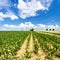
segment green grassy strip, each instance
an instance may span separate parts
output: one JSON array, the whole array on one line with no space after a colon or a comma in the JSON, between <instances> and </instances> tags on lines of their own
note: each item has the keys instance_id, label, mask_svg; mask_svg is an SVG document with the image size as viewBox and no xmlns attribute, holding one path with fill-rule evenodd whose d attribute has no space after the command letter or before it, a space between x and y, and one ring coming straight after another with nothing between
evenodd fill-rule
<instances>
[{"instance_id":1,"label":"green grassy strip","mask_svg":"<svg viewBox=\"0 0 60 60\"><path fill-rule=\"evenodd\" d=\"M33 34L33 38L34 48L34 53L37 54L38 54L38 51L39 47L37 41L35 40L35 36Z\"/></svg>"},{"instance_id":2,"label":"green grassy strip","mask_svg":"<svg viewBox=\"0 0 60 60\"><path fill-rule=\"evenodd\" d=\"M29 49L29 47L31 35L31 31L27 42L26 48L25 57L26 59L31 57L31 51L29 51L28 47Z\"/></svg>"},{"instance_id":3,"label":"green grassy strip","mask_svg":"<svg viewBox=\"0 0 60 60\"><path fill-rule=\"evenodd\" d=\"M46 44L49 43L46 39L42 38L42 34L41 34L34 32L34 34L38 39L39 43L41 44L41 48L47 53L48 53L49 58L52 59L53 55L54 57L55 50L52 48L48 48L50 47Z\"/></svg>"},{"instance_id":4,"label":"green grassy strip","mask_svg":"<svg viewBox=\"0 0 60 60\"><path fill-rule=\"evenodd\" d=\"M41 34L40 32L40 36L46 40L46 41L50 42L53 47L54 47L53 50L55 55L59 57L60 57L60 38L59 38L55 36L51 36L47 34Z\"/></svg>"},{"instance_id":5,"label":"green grassy strip","mask_svg":"<svg viewBox=\"0 0 60 60\"><path fill-rule=\"evenodd\" d=\"M2 60L6 59L4 60L7 60L11 58L16 55L16 51L19 50L25 40L25 39L29 34L31 32L27 31L5 31L1 32L0 30L0 60L2 59Z\"/></svg>"}]
</instances>

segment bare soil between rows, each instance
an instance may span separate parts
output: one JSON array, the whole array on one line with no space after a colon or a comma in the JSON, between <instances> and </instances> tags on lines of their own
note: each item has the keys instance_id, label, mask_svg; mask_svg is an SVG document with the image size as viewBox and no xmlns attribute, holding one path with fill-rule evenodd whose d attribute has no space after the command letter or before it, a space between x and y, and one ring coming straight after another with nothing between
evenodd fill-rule
<instances>
[{"instance_id":1,"label":"bare soil between rows","mask_svg":"<svg viewBox=\"0 0 60 60\"><path fill-rule=\"evenodd\" d=\"M32 51L32 55L31 58L27 58L26 60L37 60L38 56L39 55L34 54L33 50L34 52L34 48L33 37L31 33L30 41L28 49L30 51ZM16 58L17 56L18 59L16 60L21 60L19 59L22 55L23 57L26 52L26 47L28 36L20 48L17 52ZM40 55L41 59L42 60L47 60L49 59L45 59L46 54L44 52L41 48L37 38L34 39L37 41L39 47L38 54ZM54 58L54 60L60 60L59 58Z\"/></svg>"}]
</instances>

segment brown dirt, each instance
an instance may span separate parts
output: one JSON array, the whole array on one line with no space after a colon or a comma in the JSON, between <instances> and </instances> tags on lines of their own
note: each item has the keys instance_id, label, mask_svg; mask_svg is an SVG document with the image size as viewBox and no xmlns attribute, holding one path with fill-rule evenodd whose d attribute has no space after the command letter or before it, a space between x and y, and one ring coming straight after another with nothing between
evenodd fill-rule
<instances>
[{"instance_id":1,"label":"brown dirt","mask_svg":"<svg viewBox=\"0 0 60 60\"><path fill-rule=\"evenodd\" d=\"M25 54L26 50L26 45L28 37L27 37L20 49L17 51L17 53L16 57L19 58Z\"/></svg>"},{"instance_id":2,"label":"brown dirt","mask_svg":"<svg viewBox=\"0 0 60 60\"><path fill-rule=\"evenodd\" d=\"M38 30L38 34L39 33L47 34L53 36L60 37L60 35L55 34L48 32L39 32Z\"/></svg>"},{"instance_id":3,"label":"brown dirt","mask_svg":"<svg viewBox=\"0 0 60 60\"><path fill-rule=\"evenodd\" d=\"M38 52L42 59L43 60L49 60L44 57L46 57L46 53L40 48L42 47L39 47L39 51ZM60 58L56 57L55 56L54 60L60 60ZM39 43L37 37L36 40L38 44L39 45L41 44ZM50 43L50 47L53 48L51 44Z\"/></svg>"},{"instance_id":4,"label":"brown dirt","mask_svg":"<svg viewBox=\"0 0 60 60\"><path fill-rule=\"evenodd\" d=\"M52 36L60 37L60 35L58 35L51 33L46 33L48 32L44 33Z\"/></svg>"},{"instance_id":5,"label":"brown dirt","mask_svg":"<svg viewBox=\"0 0 60 60\"><path fill-rule=\"evenodd\" d=\"M27 59L28 60L36 60L37 58L37 56L33 53L31 58Z\"/></svg>"},{"instance_id":6,"label":"brown dirt","mask_svg":"<svg viewBox=\"0 0 60 60\"><path fill-rule=\"evenodd\" d=\"M37 57L36 54L33 53L34 48L33 43L33 38L31 33L30 43L29 47L29 51L32 51L32 55L31 58L27 59L28 60L36 60Z\"/></svg>"},{"instance_id":7,"label":"brown dirt","mask_svg":"<svg viewBox=\"0 0 60 60\"><path fill-rule=\"evenodd\" d=\"M41 58L43 60L45 60L45 56L46 56L45 52L41 49L40 44L38 41L37 37L36 40L38 44L39 48L38 52L38 56L39 54Z\"/></svg>"},{"instance_id":8,"label":"brown dirt","mask_svg":"<svg viewBox=\"0 0 60 60\"><path fill-rule=\"evenodd\" d=\"M39 57L35 54L34 55L33 49L34 51L34 47L32 33L31 36L29 46L28 50L31 51L32 51L32 55L31 58L25 60L35 60ZM26 45L28 37L26 39L19 50L17 51L17 55L15 56L19 59L16 59L19 60L20 56L21 57L22 55L23 57L26 51ZM38 54L41 58L41 60L46 60L48 59L45 59L46 55L46 53L41 49L40 44L41 43L39 43L37 38L34 39L37 41L39 48ZM60 60L60 59L56 57L56 58L53 59L55 60Z\"/></svg>"},{"instance_id":9,"label":"brown dirt","mask_svg":"<svg viewBox=\"0 0 60 60\"><path fill-rule=\"evenodd\" d=\"M30 44L28 49L31 51L33 51L34 47L33 49L33 38L31 33Z\"/></svg>"},{"instance_id":10,"label":"brown dirt","mask_svg":"<svg viewBox=\"0 0 60 60\"><path fill-rule=\"evenodd\" d=\"M53 59L55 60L60 60L60 58L56 57L56 58Z\"/></svg>"}]
</instances>

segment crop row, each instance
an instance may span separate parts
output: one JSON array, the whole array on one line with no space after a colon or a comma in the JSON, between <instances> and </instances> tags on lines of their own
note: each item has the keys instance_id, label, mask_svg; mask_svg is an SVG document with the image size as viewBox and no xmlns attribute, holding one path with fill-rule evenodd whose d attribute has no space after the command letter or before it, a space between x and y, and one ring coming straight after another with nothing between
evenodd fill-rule
<instances>
[{"instance_id":1,"label":"crop row","mask_svg":"<svg viewBox=\"0 0 60 60\"><path fill-rule=\"evenodd\" d=\"M54 56L58 56L59 58L60 54L60 38L56 37L57 36L52 36L45 34L34 32L33 33L36 37L37 38L39 43L41 44L41 48L47 53L48 58L52 60L52 59Z\"/></svg>"},{"instance_id":2,"label":"crop row","mask_svg":"<svg viewBox=\"0 0 60 60\"><path fill-rule=\"evenodd\" d=\"M19 50L25 40L25 39L29 34L29 32L27 31L3 31L1 32L0 33L0 57L1 55L0 60L4 59L2 60L6 60L14 57L12 56L15 56L18 49Z\"/></svg>"}]
</instances>

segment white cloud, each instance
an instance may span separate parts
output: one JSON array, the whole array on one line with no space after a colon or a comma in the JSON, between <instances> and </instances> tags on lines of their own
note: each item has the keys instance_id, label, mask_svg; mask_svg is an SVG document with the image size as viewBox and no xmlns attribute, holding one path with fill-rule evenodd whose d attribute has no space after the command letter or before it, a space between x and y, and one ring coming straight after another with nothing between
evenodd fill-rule
<instances>
[{"instance_id":1,"label":"white cloud","mask_svg":"<svg viewBox=\"0 0 60 60\"><path fill-rule=\"evenodd\" d=\"M17 29L22 29L27 30L31 28L33 28L37 30L39 30L37 29L43 30L47 28L50 29L50 28L53 29L54 28L55 29L59 29L60 27L59 25L50 25L40 24L36 24L36 25L30 22L24 22L26 23L21 23L18 25L12 25L6 24L2 25L6 28Z\"/></svg>"},{"instance_id":2,"label":"white cloud","mask_svg":"<svg viewBox=\"0 0 60 60\"><path fill-rule=\"evenodd\" d=\"M48 25L47 28L54 29L58 29L59 27L59 25Z\"/></svg>"},{"instance_id":3,"label":"white cloud","mask_svg":"<svg viewBox=\"0 0 60 60\"><path fill-rule=\"evenodd\" d=\"M5 7L3 8L10 7L10 0L0 0L0 8L2 8Z\"/></svg>"},{"instance_id":4,"label":"white cloud","mask_svg":"<svg viewBox=\"0 0 60 60\"><path fill-rule=\"evenodd\" d=\"M38 26L38 28L42 28L45 29L46 25L42 24L37 24Z\"/></svg>"},{"instance_id":5,"label":"white cloud","mask_svg":"<svg viewBox=\"0 0 60 60\"><path fill-rule=\"evenodd\" d=\"M11 28L19 28L23 29L21 28L25 29L36 28L35 25L30 22L24 22L26 23L21 23L17 26L18 25L14 25L4 24L4 27Z\"/></svg>"},{"instance_id":6,"label":"white cloud","mask_svg":"<svg viewBox=\"0 0 60 60\"><path fill-rule=\"evenodd\" d=\"M14 5L15 9L17 6L16 2Z\"/></svg>"},{"instance_id":7,"label":"white cloud","mask_svg":"<svg viewBox=\"0 0 60 60\"><path fill-rule=\"evenodd\" d=\"M3 21L5 20L2 18L0 18L0 22Z\"/></svg>"},{"instance_id":8,"label":"white cloud","mask_svg":"<svg viewBox=\"0 0 60 60\"><path fill-rule=\"evenodd\" d=\"M32 0L30 1L26 0L26 2L25 2L22 0L18 0L18 4L17 7L19 10L19 16L24 19L28 17L35 16L38 14L36 12L39 10L48 10L48 8L49 8L52 1L53 0Z\"/></svg>"},{"instance_id":9,"label":"white cloud","mask_svg":"<svg viewBox=\"0 0 60 60\"><path fill-rule=\"evenodd\" d=\"M4 20L4 18L10 18L11 20L18 19L18 18L12 11L8 10L6 13L0 12L0 20Z\"/></svg>"},{"instance_id":10,"label":"white cloud","mask_svg":"<svg viewBox=\"0 0 60 60\"><path fill-rule=\"evenodd\" d=\"M3 8L8 12L3 13L3 11L0 12L0 21L4 21L4 18L10 18L12 20L18 19L18 17L12 12L13 11L8 8L12 6L11 1L12 0L0 0L0 9L4 9Z\"/></svg>"},{"instance_id":11,"label":"white cloud","mask_svg":"<svg viewBox=\"0 0 60 60\"><path fill-rule=\"evenodd\" d=\"M17 26L15 25L4 24L4 27L11 28L17 28Z\"/></svg>"}]
</instances>

